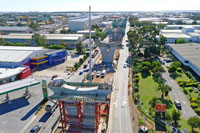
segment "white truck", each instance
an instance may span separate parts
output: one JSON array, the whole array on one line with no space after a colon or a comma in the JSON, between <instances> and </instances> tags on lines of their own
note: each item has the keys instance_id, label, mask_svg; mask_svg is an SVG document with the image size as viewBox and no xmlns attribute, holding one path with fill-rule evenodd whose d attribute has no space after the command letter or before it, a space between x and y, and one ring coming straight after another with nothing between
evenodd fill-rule
<instances>
[{"instance_id":1,"label":"white truck","mask_svg":"<svg viewBox=\"0 0 200 133\"><path fill-rule=\"evenodd\" d=\"M57 107L57 104L56 103L58 102L54 101L48 101L48 103L45 108L45 111L48 113L53 113Z\"/></svg>"}]
</instances>

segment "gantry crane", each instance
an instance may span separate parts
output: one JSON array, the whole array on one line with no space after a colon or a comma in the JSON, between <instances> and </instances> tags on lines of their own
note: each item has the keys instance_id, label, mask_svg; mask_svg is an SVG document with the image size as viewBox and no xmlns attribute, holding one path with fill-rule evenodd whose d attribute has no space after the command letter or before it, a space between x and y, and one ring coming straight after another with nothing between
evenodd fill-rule
<instances>
[{"instance_id":1,"label":"gantry crane","mask_svg":"<svg viewBox=\"0 0 200 133\"><path fill-rule=\"evenodd\" d=\"M19 16L18 19L18 23L22 22L21 21L21 19L26 18L27 20L27 24L31 24L31 21L29 16Z\"/></svg>"}]
</instances>

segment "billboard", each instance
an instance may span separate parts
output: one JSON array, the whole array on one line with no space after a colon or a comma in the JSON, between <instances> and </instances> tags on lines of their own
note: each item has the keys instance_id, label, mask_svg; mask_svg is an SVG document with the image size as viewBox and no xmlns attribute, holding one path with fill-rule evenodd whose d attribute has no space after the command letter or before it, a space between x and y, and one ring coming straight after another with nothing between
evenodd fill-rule
<instances>
[{"instance_id":1,"label":"billboard","mask_svg":"<svg viewBox=\"0 0 200 133\"><path fill-rule=\"evenodd\" d=\"M156 112L165 112L166 106L166 104L156 104Z\"/></svg>"}]
</instances>

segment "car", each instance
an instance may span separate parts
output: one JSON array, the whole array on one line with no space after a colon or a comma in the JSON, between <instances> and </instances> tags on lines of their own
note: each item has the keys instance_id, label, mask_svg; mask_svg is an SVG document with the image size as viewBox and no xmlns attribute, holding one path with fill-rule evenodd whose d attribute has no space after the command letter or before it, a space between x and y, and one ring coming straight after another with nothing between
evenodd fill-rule
<instances>
[{"instance_id":1,"label":"car","mask_svg":"<svg viewBox=\"0 0 200 133\"><path fill-rule=\"evenodd\" d=\"M177 100L175 100L174 103L176 107L176 108L181 110L182 108L181 103Z\"/></svg>"},{"instance_id":2,"label":"car","mask_svg":"<svg viewBox=\"0 0 200 133\"><path fill-rule=\"evenodd\" d=\"M41 129L41 125L38 124L36 125L31 129L30 133L36 133Z\"/></svg>"},{"instance_id":3,"label":"car","mask_svg":"<svg viewBox=\"0 0 200 133\"><path fill-rule=\"evenodd\" d=\"M172 127L172 131L170 132L174 133L178 133L178 130L174 127Z\"/></svg>"},{"instance_id":4,"label":"car","mask_svg":"<svg viewBox=\"0 0 200 133\"><path fill-rule=\"evenodd\" d=\"M125 65L124 63L123 68L126 68L126 64Z\"/></svg>"},{"instance_id":5,"label":"car","mask_svg":"<svg viewBox=\"0 0 200 133\"><path fill-rule=\"evenodd\" d=\"M100 72L99 70L96 74L96 77L100 77Z\"/></svg>"},{"instance_id":6,"label":"car","mask_svg":"<svg viewBox=\"0 0 200 133\"><path fill-rule=\"evenodd\" d=\"M58 77L58 75L53 75L51 79L52 81L53 79Z\"/></svg>"},{"instance_id":7,"label":"car","mask_svg":"<svg viewBox=\"0 0 200 133\"><path fill-rule=\"evenodd\" d=\"M80 70L79 74L80 76L83 72L83 70Z\"/></svg>"}]
</instances>

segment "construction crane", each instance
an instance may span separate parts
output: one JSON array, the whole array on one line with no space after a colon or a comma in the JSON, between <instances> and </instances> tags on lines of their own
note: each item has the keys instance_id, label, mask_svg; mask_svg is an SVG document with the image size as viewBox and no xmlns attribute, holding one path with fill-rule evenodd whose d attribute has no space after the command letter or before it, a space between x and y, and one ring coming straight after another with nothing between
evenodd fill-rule
<instances>
[{"instance_id":1,"label":"construction crane","mask_svg":"<svg viewBox=\"0 0 200 133\"><path fill-rule=\"evenodd\" d=\"M66 17L61 16L59 17L60 23L61 25L62 23L63 18L65 18L65 24L69 23L68 22L68 18Z\"/></svg>"},{"instance_id":2,"label":"construction crane","mask_svg":"<svg viewBox=\"0 0 200 133\"><path fill-rule=\"evenodd\" d=\"M18 23L19 23L22 21L20 20L26 18L27 20L27 24L31 24L31 21L29 16L19 16L18 19Z\"/></svg>"}]
</instances>

